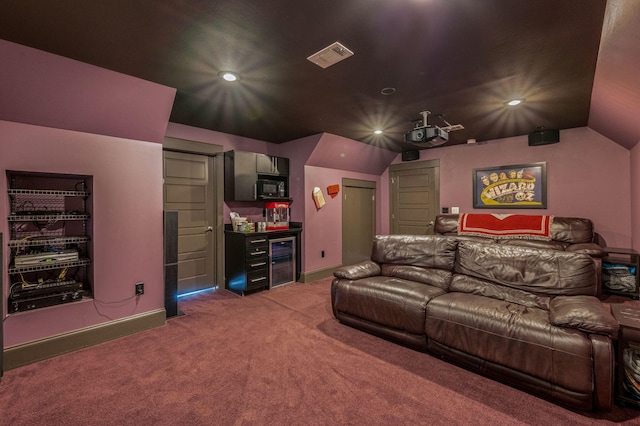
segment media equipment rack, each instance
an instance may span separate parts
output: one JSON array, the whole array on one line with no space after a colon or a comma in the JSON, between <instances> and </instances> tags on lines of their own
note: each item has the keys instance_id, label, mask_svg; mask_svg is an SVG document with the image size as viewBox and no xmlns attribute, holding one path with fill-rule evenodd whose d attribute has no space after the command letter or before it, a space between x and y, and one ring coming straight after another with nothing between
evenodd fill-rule
<instances>
[{"instance_id":1,"label":"media equipment rack","mask_svg":"<svg viewBox=\"0 0 640 426\"><path fill-rule=\"evenodd\" d=\"M8 314L81 300L85 296L91 296L91 238L89 234L90 208L90 189L92 178L88 176L7 171L10 214L8 218L10 235L9 246L9 266L7 270L10 280L8 299Z\"/></svg>"}]
</instances>

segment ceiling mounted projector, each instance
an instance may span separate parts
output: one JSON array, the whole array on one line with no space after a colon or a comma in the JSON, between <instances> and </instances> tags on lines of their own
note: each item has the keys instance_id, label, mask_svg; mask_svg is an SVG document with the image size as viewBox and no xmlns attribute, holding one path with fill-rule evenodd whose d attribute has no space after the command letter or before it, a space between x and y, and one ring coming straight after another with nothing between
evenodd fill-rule
<instances>
[{"instance_id":1,"label":"ceiling mounted projector","mask_svg":"<svg viewBox=\"0 0 640 426\"><path fill-rule=\"evenodd\" d=\"M427 142L431 142L439 137L442 141L436 141L437 144L445 143L448 139L448 133L443 131L436 126L423 126L421 127L417 127L410 131L405 134L405 142L416 143Z\"/></svg>"},{"instance_id":2,"label":"ceiling mounted projector","mask_svg":"<svg viewBox=\"0 0 640 426\"><path fill-rule=\"evenodd\" d=\"M439 117L448 125L445 127L440 127L433 125L429 125L427 119L431 111L423 111L420 113L422 116L422 120L418 120L415 128L408 132L404 136L404 141L410 143L427 148L441 145L447 142L449 138L449 132L452 131L465 129L461 124L452 125L445 120L441 115Z\"/></svg>"}]
</instances>

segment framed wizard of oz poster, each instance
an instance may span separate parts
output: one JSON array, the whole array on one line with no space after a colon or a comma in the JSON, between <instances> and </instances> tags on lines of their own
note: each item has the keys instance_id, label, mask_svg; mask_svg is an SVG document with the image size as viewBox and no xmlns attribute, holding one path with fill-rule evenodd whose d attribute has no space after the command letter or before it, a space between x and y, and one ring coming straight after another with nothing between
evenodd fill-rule
<instances>
[{"instance_id":1,"label":"framed wizard of oz poster","mask_svg":"<svg viewBox=\"0 0 640 426\"><path fill-rule=\"evenodd\" d=\"M473 170L473 208L525 208L530 209L534 208L546 209L546 162L537 162L539 163L522 164L484 168L477 168Z\"/></svg>"}]
</instances>

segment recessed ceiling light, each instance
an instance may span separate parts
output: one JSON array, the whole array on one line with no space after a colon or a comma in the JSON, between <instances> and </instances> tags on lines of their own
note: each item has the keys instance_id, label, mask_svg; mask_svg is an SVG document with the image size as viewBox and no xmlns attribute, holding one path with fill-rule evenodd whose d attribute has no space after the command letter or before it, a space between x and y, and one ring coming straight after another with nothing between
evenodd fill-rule
<instances>
[{"instance_id":1,"label":"recessed ceiling light","mask_svg":"<svg viewBox=\"0 0 640 426\"><path fill-rule=\"evenodd\" d=\"M219 73L219 77L228 82L232 82L236 81L240 79L240 77L238 74L228 71L223 71Z\"/></svg>"},{"instance_id":2,"label":"recessed ceiling light","mask_svg":"<svg viewBox=\"0 0 640 426\"><path fill-rule=\"evenodd\" d=\"M383 131L379 129L375 129L377 130L374 130L374 134L379 135L383 133Z\"/></svg>"},{"instance_id":3,"label":"recessed ceiling light","mask_svg":"<svg viewBox=\"0 0 640 426\"><path fill-rule=\"evenodd\" d=\"M396 91L396 89L392 87L386 87L382 89L381 90L381 94L386 96L394 94Z\"/></svg>"},{"instance_id":4,"label":"recessed ceiling light","mask_svg":"<svg viewBox=\"0 0 640 426\"><path fill-rule=\"evenodd\" d=\"M521 99L514 99L512 100L507 102L507 105L511 106L515 106L520 104L525 100Z\"/></svg>"}]
</instances>

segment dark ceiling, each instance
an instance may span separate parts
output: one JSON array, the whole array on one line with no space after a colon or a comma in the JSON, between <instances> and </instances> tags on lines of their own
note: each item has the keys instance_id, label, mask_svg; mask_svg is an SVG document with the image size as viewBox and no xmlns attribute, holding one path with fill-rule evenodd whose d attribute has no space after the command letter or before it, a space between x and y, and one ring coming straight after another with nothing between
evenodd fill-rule
<instances>
[{"instance_id":1,"label":"dark ceiling","mask_svg":"<svg viewBox=\"0 0 640 426\"><path fill-rule=\"evenodd\" d=\"M606 4L606 0L313 0L113 0L98 2L82 0L4 0L0 10L0 38L161 84L178 89L170 121L280 144L325 131L398 151L411 146L401 142L423 110L430 110L429 124L445 125L436 115L441 114L452 124L462 124L465 129L450 133L450 144L465 143L470 137L480 141L528 134L537 128L564 129L588 125L590 104ZM308 61L307 57L337 40L356 54L324 70ZM235 70L243 76L237 84L227 84L217 77L221 70ZM504 105L511 98L524 98L526 102L512 109ZM383 88L395 88L392 95L381 94ZM371 134L376 127L385 130L381 136Z\"/></svg>"}]
</instances>

